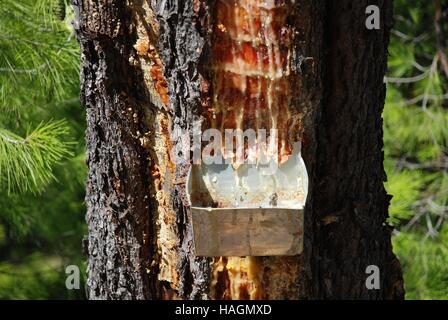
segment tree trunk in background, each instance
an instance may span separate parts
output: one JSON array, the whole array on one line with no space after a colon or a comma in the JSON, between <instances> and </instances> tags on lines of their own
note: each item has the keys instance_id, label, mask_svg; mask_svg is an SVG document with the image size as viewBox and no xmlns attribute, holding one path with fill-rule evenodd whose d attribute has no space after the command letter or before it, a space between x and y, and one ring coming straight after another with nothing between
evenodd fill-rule
<instances>
[{"instance_id":1,"label":"tree trunk in background","mask_svg":"<svg viewBox=\"0 0 448 320\"><path fill-rule=\"evenodd\" d=\"M295 257L218 257L214 259L195 257L190 213L185 197L185 179L190 163L186 161L174 164L170 152L186 154L190 153L180 133L185 129L193 135L193 125L203 119L204 110L210 105L209 36L214 2L205 0L177 1L133 0L126 4L116 0L100 4L89 0L74 0L77 16L75 25L82 52L82 100L87 109L87 149L89 170L87 190L88 254L88 294L91 299L170 299L174 298L195 299L317 299L321 298L370 299L401 299L404 295L400 264L391 251L391 228L386 223L390 198L383 188L382 115L385 96L383 77L386 69L388 37L392 19L392 1L351 1L297 0L293 25L297 33L295 64L300 70L301 88L297 87L297 104L303 112L303 155L310 177L310 187L305 214L304 253ZM381 9L381 29L368 31L365 26L365 7L376 3ZM377 265L381 273L380 290L368 290L365 285L368 265Z\"/></svg>"},{"instance_id":2,"label":"tree trunk in background","mask_svg":"<svg viewBox=\"0 0 448 320\"><path fill-rule=\"evenodd\" d=\"M392 1L347 1L328 1L325 42L327 49L324 77L324 96L320 118L317 124L317 146L313 180L314 184L313 208L310 225L312 232L307 234L312 237L308 262L311 277L304 281L305 291L321 298L357 298L390 299L403 298L404 292L400 265L393 253L390 240L392 228L386 224L390 197L386 194L383 184L386 178L383 166L383 140L381 115L385 99L385 86L383 82L387 61L387 48L392 20ZM368 31L364 26L366 17L365 8L370 4L377 4L381 9L381 29ZM381 271L381 290L367 290L365 284L367 265L377 265ZM316 282L316 276L321 280Z\"/></svg>"}]
</instances>

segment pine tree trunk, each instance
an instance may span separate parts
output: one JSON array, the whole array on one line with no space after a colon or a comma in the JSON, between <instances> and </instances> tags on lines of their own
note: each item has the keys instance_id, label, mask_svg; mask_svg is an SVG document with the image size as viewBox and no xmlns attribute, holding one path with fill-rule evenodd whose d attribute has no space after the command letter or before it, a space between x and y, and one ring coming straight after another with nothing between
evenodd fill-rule
<instances>
[{"instance_id":1,"label":"pine tree trunk","mask_svg":"<svg viewBox=\"0 0 448 320\"><path fill-rule=\"evenodd\" d=\"M87 163L89 168L86 194L88 233L88 296L92 299L139 299L150 298L152 289L148 275L151 253L150 241L152 230L150 203L148 188L151 180L146 152L139 142L138 132L146 132L142 121L137 121L143 116L143 109L134 99L133 75L128 60L132 45L127 38L129 30L128 9L119 1L103 6L91 1L73 1L77 17L75 27L81 47L81 99L87 110Z\"/></svg>"},{"instance_id":2,"label":"pine tree trunk","mask_svg":"<svg viewBox=\"0 0 448 320\"><path fill-rule=\"evenodd\" d=\"M211 27L215 2L202 0L176 0L160 1L132 0L128 4L114 0L101 5L90 0L74 0L77 16L75 25L82 52L82 100L87 109L87 160L89 168L87 191L88 255L88 294L91 299L260 299L362 299L401 299L404 295L400 264L392 252L391 229L386 222L390 197L385 193L382 145L382 111L385 97L384 74L386 69L388 41L392 18L392 0L376 1L381 10L381 30L367 30L365 25L367 1L295 0L293 27L296 32L294 64L301 80L290 84L296 93L295 106L302 114L301 128L303 141L302 152L310 177L310 187L305 214L304 253L294 257L222 257L214 259L195 257L190 213L185 196L185 179L191 161L173 162L172 148L176 155L191 153L181 134L183 129L193 135L194 124L201 122L210 103L211 74L210 69ZM367 290L365 268L370 265L378 266L381 273L380 290Z\"/></svg>"}]
</instances>

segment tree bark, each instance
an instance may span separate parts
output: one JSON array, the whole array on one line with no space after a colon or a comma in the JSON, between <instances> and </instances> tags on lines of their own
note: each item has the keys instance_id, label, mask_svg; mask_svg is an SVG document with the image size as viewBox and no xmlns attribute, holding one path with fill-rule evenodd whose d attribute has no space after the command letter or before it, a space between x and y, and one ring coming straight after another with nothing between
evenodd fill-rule
<instances>
[{"instance_id":1,"label":"tree bark","mask_svg":"<svg viewBox=\"0 0 448 320\"><path fill-rule=\"evenodd\" d=\"M133 97L133 93L137 90L132 84L133 77L128 61L132 45L129 41L129 26L128 9L122 1L115 1L102 5L92 1L78 1L73 2L77 16L75 27L81 47L81 100L87 110L87 129L86 133L88 174L86 202L88 211L86 217L88 228L88 270L87 292L90 299L140 299L151 298L154 291L149 274L152 250L149 244L152 234L151 212L148 188L151 180L146 152L139 142L139 132L146 132L142 120L143 110Z\"/></svg>"},{"instance_id":2,"label":"tree bark","mask_svg":"<svg viewBox=\"0 0 448 320\"><path fill-rule=\"evenodd\" d=\"M369 1L329 1L327 8L326 42L327 48L324 78L324 98L317 128L317 146L313 180L314 184L313 213L307 216L313 220L310 224L312 249L309 260L310 278L306 280L305 288L313 296L324 298L400 299L404 296L403 285L400 265L393 253L390 239L392 229L386 222L390 197L385 191L383 184L386 178L383 166L382 114L386 90L383 80L387 64L387 48L392 20L392 1L375 1L381 10L381 29L368 31L364 26L366 16L364 12ZM365 271L368 265L377 265L381 272L381 290L367 290L365 283L366 276ZM321 281L314 281L317 276Z\"/></svg>"},{"instance_id":3,"label":"tree bark","mask_svg":"<svg viewBox=\"0 0 448 320\"><path fill-rule=\"evenodd\" d=\"M299 71L300 85L291 83L297 92L293 107L301 111L302 153L311 179L305 214L304 253L294 257L218 257L214 259L195 257L190 213L185 196L185 180L190 164L188 160L174 163L170 148L177 155L191 153L180 132L187 131L193 137L196 123L204 123L205 111L210 105L211 72L209 68L214 2L202 0L131 1L127 4L114 0L101 4L88 0L75 0L74 5L78 13L75 25L82 52L81 97L87 109L87 159L89 170L87 191L88 253L88 294L91 299L176 299L402 299L404 295L401 268L391 248L391 227L386 223L390 198L382 185L386 178L383 167L382 112L385 96L384 76L387 62L387 48L392 18L392 0L352 1L297 0L294 5L292 26L297 33L293 62ZM365 8L376 3L381 9L381 30L367 30ZM380 290L367 290L365 269L370 265L377 265L382 273Z\"/></svg>"}]
</instances>

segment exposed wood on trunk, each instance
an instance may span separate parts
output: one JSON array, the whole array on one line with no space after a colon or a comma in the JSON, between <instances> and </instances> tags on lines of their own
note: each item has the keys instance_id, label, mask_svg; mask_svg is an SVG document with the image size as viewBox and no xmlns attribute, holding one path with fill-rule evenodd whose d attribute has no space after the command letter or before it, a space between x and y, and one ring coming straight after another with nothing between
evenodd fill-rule
<instances>
[{"instance_id":1,"label":"exposed wood on trunk","mask_svg":"<svg viewBox=\"0 0 448 320\"><path fill-rule=\"evenodd\" d=\"M320 90L318 64L321 44L313 41L313 37L320 38L321 12L317 5L310 1L304 1L294 4L289 1L272 2L268 11L261 2L237 0L234 13L240 17L229 17L222 21L219 20L221 14L218 7L218 20L214 23L229 29L229 33L235 32L234 37L246 38L257 45L258 49L254 50L258 59L264 60L263 53L268 54L265 68L255 64L255 69L265 70L260 74L269 73L266 87L259 87L257 92L262 97L256 97L254 109L244 104L243 117L256 119L251 123L250 119L245 120L243 129L253 126L263 128L263 122L266 129L274 128L279 130L279 145L280 159L284 159L290 154L291 144L299 139L305 140L297 135L306 132L305 153L311 154L313 149L314 119L319 106ZM213 282L214 298L243 299L297 299L299 295L300 257L263 257L235 258L222 258L214 265ZM283 63L272 65L275 54L279 54L280 49L285 50ZM242 99L251 102L251 98L254 94L242 86L243 95ZM242 64L242 73L248 73L248 69L252 70L250 65ZM240 25L241 31L231 30L233 22ZM284 82L281 88L275 88L275 82L279 79ZM226 103L226 96L218 97L218 104ZM238 95L234 92L232 101L238 104ZM232 6L225 8L228 16ZM234 84L228 83L223 85L233 88ZM228 67L229 61L225 60L224 67ZM227 128L237 124L227 123ZM270 49L263 50L263 44ZM227 89L217 88L225 93ZM259 30L255 31L255 26L259 25ZM242 20L245 13L249 16ZM246 54L241 59L248 59ZM257 270L254 277L252 270ZM238 58L232 57L234 63ZM313 165L310 160L309 168ZM274 82L270 79L274 75ZM227 51L220 54L226 55ZM249 32L250 36L245 35Z\"/></svg>"},{"instance_id":2,"label":"exposed wood on trunk","mask_svg":"<svg viewBox=\"0 0 448 320\"><path fill-rule=\"evenodd\" d=\"M145 149L149 152L150 164L150 171L153 179L150 188L154 228L155 233L152 244L156 249L156 255L152 258L153 264L158 266L158 280L164 283L162 297L167 298L174 298L179 284L179 275L177 271L177 247L178 239L176 219L176 214L171 203L171 193L174 183L174 166L170 153L172 148L171 137L171 116L168 110L169 101L168 92L168 85L163 74L163 67L156 48L159 31L159 26L155 18L155 13L149 1L135 0L131 2L132 22L136 30L136 38L134 46L137 54L135 58L131 57L131 62L134 62L136 69L140 69L144 81L141 85L140 95L142 104L145 105L146 121L150 129L145 137Z\"/></svg>"},{"instance_id":3,"label":"exposed wood on trunk","mask_svg":"<svg viewBox=\"0 0 448 320\"><path fill-rule=\"evenodd\" d=\"M278 154L278 160L284 163L292 151L294 142L298 141L300 111L290 105L293 95L301 95L300 80L294 59L296 53L293 49L298 31L293 23L298 17L292 0L274 1L240 0L217 0L214 5L212 15L211 54L212 92L212 105L208 115L211 127L220 130L224 138L225 130L252 130L257 134L261 128L269 134L271 129L278 132L277 143L271 144L267 154ZM245 151L245 159L256 160L260 157L260 152L252 148ZM241 162L237 157L235 149L227 150L223 143L224 157Z\"/></svg>"}]
</instances>

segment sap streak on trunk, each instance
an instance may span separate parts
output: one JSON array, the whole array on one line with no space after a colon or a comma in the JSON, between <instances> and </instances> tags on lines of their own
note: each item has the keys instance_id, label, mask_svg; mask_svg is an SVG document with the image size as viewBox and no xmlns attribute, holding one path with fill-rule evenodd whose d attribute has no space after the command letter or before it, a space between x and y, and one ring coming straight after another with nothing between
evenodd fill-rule
<instances>
[{"instance_id":1,"label":"sap streak on trunk","mask_svg":"<svg viewBox=\"0 0 448 320\"><path fill-rule=\"evenodd\" d=\"M306 42L303 35L310 27L302 17L306 15L306 8L294 6L294 1L220 0L214 5L211 41L212 89L212 107L209 111L208 118L212 128L218 128L223 135L226 129L258 130L263 128L269 133L271 129L278 130L278 143L273 150L268 150L268 154L279 153L279 162L286 161L292 150L293 143L303 138L299 135L303 131L300 121L304 114L304 105L300 102L303 90L301 82L299 55L304 53L304 45L295 45L300 41ZM270 258L248 257L223 257L215 259L211 294L216 299L269 299L293 298L298 296L297 286L299 267L298 258L274 257ZM232 159L234 150L224 150L225 154ZM246 150L245 158L253 157L254 152Z\"/></svg>"},{"instance_id":2,"label":"sap streak on trunk","mask_svg":"<svg viewBox=\"0 0 448 320\"><path fill-rule=\"evenodd\" d=\"M214 7L211 45L212 49L213 96L212 107L208 116L212 127L220 130L223 135L226 129L258 130L264 129L269 133L271 129L277 129L279 141L274 150L269 150L267 154L279 153L280 162L284 162L291 153L293 143L299 140L300 125L298 121L300 117L299 111L291 106L292 94L300 95L300 78L294 64L294 42L298 33L293 23L297 17L292 0L277 1L237 0L218 0ZM225 150L231 159L233 150ZM248 154L250 150L246 150L246 158L250 158ZM255 152L250 153L256 157Z\"/></svg>"}]
</instances>

